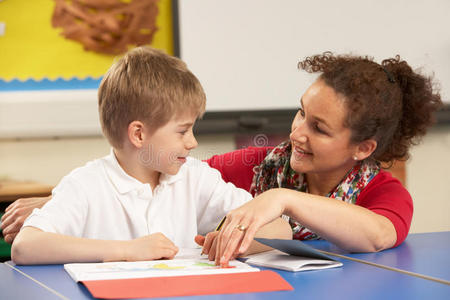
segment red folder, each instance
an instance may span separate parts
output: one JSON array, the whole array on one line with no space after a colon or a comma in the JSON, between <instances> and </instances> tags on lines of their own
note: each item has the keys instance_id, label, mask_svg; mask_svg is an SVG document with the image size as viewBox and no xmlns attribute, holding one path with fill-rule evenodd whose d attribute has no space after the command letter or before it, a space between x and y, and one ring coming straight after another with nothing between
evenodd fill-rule
<instances>
[{"instance_id":1,"label":"red folder","mask_svg":"<svg viewBox=\"0 0 450 300\"><path fill-rule=\"evenodd\" d=\"M186 276L163 277L128 279L84 281L82 282L95 298L113 299L126 298L174 297L181 296L244 293L262 292L288 290L293 290L293 287L278 274L272 271L265 270L265 271L241 273L204 275Z\"/></svg>"}]
</instances>

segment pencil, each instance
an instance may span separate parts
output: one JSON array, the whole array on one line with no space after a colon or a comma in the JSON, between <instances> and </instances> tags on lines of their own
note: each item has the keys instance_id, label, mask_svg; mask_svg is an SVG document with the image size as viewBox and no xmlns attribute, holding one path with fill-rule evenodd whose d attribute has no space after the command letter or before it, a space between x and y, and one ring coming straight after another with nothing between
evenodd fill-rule
<instances>
[{"instance_id":1,"label":"pencil","mask_svg":"<svg viewBox=\"0 0 450 300\"><path fill-rule=\"evenodd\" d=\"M222 227L226 219L226 216L224 216L221 221L216 228L215 231L220 231L220 230Z\"/></svg>"}]
</instances>

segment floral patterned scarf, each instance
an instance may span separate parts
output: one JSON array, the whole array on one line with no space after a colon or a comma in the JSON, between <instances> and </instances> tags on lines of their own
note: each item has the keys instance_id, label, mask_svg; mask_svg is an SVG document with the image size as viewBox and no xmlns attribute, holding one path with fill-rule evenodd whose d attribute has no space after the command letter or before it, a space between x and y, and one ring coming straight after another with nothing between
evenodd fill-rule
<instances>
[{"instance_id":1,"label":"floral patterned scarf","mask_svg":"<svg viewBox=\"0 0 450 300\"><path fill-rule=\"evenodd\" d=\"M274 188L286 188L308 193L308 188L306 178L303 173L297 173L290 167L291 147L291 143L286 141L274 148L266 157L259 166L256 166L254 170L255 174L252 182L251 191L256 196L267 190ZM328 197L342 200L348 203L355 204L357 198L361 191L378 173L380 169L379 165L360 162L354 166L336 188L325 196ZM320 239L320 237L290 217L289 222L293 231L293 239L304 240Z\"/></svg>"}]
</instances>

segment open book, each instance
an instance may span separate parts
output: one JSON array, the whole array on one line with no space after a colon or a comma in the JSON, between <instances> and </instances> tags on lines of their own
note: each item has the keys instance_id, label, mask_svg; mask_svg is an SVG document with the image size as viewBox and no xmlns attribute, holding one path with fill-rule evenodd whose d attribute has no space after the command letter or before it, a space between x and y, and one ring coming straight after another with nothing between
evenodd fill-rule
<instances>
[{"instance_id":1,"label":"open book","mask_svg":"<svg viewBox=\"0 0 450 300\"><path fill-rule=\"evenodd\" d=\"M194 275L221 274L249 272L259 271L259 269L248 265L242 262L234 260L229 263L230 267L226 268L222 268L215 265L213 261L209 261L207 257L200 256L201 249L181 249L173 260L159 260L149 261L127 262L86 263L75 263L65 264L64 268L75 281L105 280L114 279L148 278L155 277L164 277Z\"/></svg>"},{"instance_id":2,"label":"open book","mask_svg":"<svg viewBox=\"0 0 450 300\"><path fill-rule=\"evenodd\" d=\"M276 249L270 251L252 255L249 255L247 260L244 262L259 266L274 268L295 272L300 271L314 270L338 267L341 267L343 264L319 252L313 248L297 240L266 239L262 238L255 238L256 241Z\"/></svg>"}]
</instances>

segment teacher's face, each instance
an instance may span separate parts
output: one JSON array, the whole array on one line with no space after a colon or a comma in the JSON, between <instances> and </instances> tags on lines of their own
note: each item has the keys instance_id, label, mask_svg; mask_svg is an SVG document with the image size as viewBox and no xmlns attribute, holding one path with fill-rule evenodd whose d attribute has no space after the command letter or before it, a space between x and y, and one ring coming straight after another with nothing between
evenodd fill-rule
<instances>
[{"instance_id":1,"label":"teacher's face","mask_svg":"<svg viewBox=\"0 0 450 300\"><path fill-rule=\"evenodd\" d=\"M291 166L296 172L321 175L342 178L355 163L352 157L356 151L357 146L350 143L351 133L350 129L344 126L344 121L347 114L347 109L344 103L342 96L338 95L332 88L325 84L320 78L310 86L303 96L300 102L300 108L293 122L290 137L292 144L292 153L290 161Z\"/></svg>"}]
</instances>

